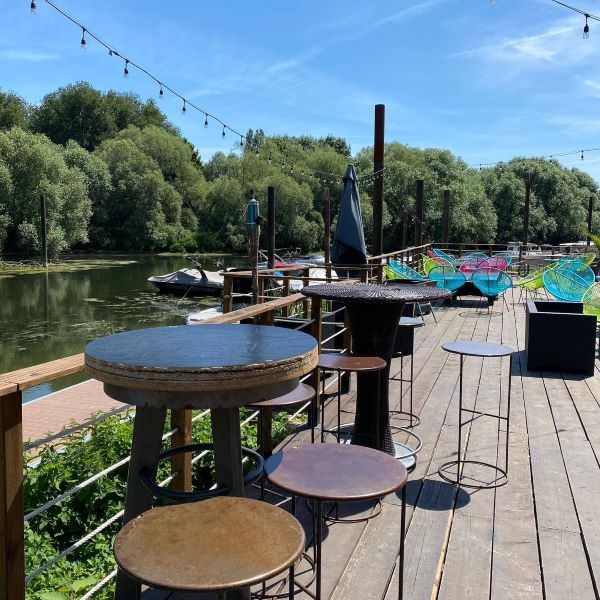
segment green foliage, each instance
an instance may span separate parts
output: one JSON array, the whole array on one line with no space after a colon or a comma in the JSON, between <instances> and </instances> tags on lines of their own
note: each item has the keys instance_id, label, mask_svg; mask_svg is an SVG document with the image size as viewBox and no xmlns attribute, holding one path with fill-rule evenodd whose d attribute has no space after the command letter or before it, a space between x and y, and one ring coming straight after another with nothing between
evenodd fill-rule
<instances>
[{"instance_id":1,"label":"green foliage","mask_svg":"<svg viewBox=\"0 0 600 600\"><path fill-rule=\"evenodd\" d=\"M23 129L27 129L29 125L29 108L23 99L19 96L13 93L0 91L0 130L7 130L13 127L19 127Z\"/></svg>"},{"instance_id":2,"label":"green foliage","mask_svg":"<svg viewBox=\"0 0 600 600\"><path fill-rule=\"evenodd\" d=\"M44 446L36 457L26 455L25 482L25 512L31 511L127 456L131 450L132 416L108 417L84 430L69 434L61 440L61 447ZM31 572L80 539L123 508L126 487L127 463L116 470L28 521L25 528L26 544L26 573ZM120 519L32 580L27 587L27 600L61 600L77 598L115 568L112 550L112 541L121 524ZM214 463L211 453L193 465L193 486L209 488L214 481ZM193 423L193 442L211 442L210 416L206 415ZM281 412L275 416L273 423L274 442L278 443L289 433L288 414ZM242 426L242 444L253 449L257 443L257 425L252 422ZM93 597L104 599L112 598L112 585L107 585ZM166 478L169 473L167 460L159 468L158 481ZM242 420L250 415L249 409L242 409ZM164 431L170 430L168 419Z\"/></svg>"}]
</instances>

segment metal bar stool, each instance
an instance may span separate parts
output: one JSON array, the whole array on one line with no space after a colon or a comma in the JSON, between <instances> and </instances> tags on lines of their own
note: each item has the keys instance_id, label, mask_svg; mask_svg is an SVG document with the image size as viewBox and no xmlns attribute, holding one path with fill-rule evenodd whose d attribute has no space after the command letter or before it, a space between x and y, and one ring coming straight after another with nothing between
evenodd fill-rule
<instances>
[{"instance_id":1,"label":"metal bar stool","mask_svg":"<svg viewBox=\"0 0 600 600\"><path fill-rule=\"evenodd\" d=\"M513 349L509 346L484 342L458 341L443 343L442 348L447 352L460 355L459 386L459 413L458 436L457 459L444 464L437 470L441 478L448 482L475 489L484 489L501 487L508 482L508 466L510 402L512 375L512 359ZM465 356L488 357L502 357L509 356L509 369L506 416L499 414L493 414L463 407L463 365ZM474 415L490 417L506 422L506 434L505 467L501 468L497 465L474 460L467 460L462 458L462 419L463 411ZM464 465L476 465L494 470L497 475L491 482L470 483L463 483L464 471ZM454 477L447 473L448 469L456 465L456 473Z\"/></svg>"},{"instance_id":2,"label":"metal bar stool","mask_svg":"<svg viewBox=\"0 0 600 600\"><path fill-rule=\"evenodd\" d=\"M329 430L325 430L325 377L322 377L322 397L320 402L321 412L321 442L325 443L325 433L335 433L337 441L340 444L342 433L342 427L351 428L353 424L341 424L341 376L342 372L355 373L363 373L383 370L387 365L386 361L379 357L375 356L358 356L347 354L335 353L319 354L317 367L323 371L328 370L337 372L338 381L337 398L337 427Z\"/></svg>"},{"instance_id":3,"label":"metal bar stool","mask_svg":"<svg viewBox=\"0 0 600 600\"><path fill-rule=\"evenodd\" d=\"M266 461L265 470L270 482L293 495L292 511L295 512L295 497L300 496L312 500L315 505L313 524L313 540L316 568L315 593L297 581L295 585L316 600L321 600L323 502L353 502L376 499L401 489L401 527L399 549L399 581L398 598L402 600L403 592L404 543L406 519L405 515L407 471L402 463L384 452L361 446L346 444L308 444L293 448L287 448L274 454Z\"/></svg>"},{"instance_id":4,"label":"metal bar stool","mask_svg":"<svg viewBox=\"0 0 600 600\"><path fill-rule=\"evenodd\" d=\"M225 600L227 592L261 583L289 569L289 600L295 597L294 568L304 549L305 535L302 526L294 517L282 509L260 501L236 497L217 497L201 502L154 508L129 521L116 536L114 550L116 561L120 568L133 579L150 587L173 592L216 592L220 600Z\"/></svg>"}]
</instances>

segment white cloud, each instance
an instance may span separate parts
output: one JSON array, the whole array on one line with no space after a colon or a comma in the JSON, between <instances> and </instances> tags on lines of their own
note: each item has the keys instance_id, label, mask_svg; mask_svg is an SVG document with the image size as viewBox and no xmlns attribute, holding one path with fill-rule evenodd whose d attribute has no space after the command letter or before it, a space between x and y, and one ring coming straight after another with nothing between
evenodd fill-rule
<instances>
[{"instance_id":1,"label":"white cloud","mask_svg":"<svg viewBox=\"0 0 600 600\"><path fill-rule=\"evenodd\" d=\"M44 53L40 52L9 49L4 50L0 50L0 58L7 60L38 62L54 60L61 58L56 54Z\"/></svg>"}]
</instances>

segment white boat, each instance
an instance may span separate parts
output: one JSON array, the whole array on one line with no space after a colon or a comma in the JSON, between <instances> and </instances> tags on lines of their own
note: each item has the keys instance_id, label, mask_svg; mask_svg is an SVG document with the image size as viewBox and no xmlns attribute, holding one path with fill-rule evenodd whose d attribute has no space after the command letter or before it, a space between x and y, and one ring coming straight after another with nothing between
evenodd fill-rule
<instances>
[{"instance_id":1,"label":"white boat","mask_svg":"<svg viewBox=\"0 0 600 600\"><path fill-rule=\"evenodd\" d=\"M219 272L205 271L199 267L194 268L186 268L164 275L153 276L147 279L161 292L184 296L221 296L224 286L224 278Z\"/></svg>"}]
</instances>

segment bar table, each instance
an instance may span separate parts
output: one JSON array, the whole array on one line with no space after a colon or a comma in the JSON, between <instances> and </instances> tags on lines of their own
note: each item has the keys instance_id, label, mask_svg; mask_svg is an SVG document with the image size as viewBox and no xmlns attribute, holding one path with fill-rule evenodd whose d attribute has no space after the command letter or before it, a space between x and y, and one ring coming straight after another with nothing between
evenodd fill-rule
<instances>
[{"instance_id":1,"label":"bar table","mask_svg":"<svg viewBox=\"0 0 600 600\"><path fill-rule=\"evenodd\" d=\"M392 286L377 284L353 284L334 283L306 286L300 291L307 297L343 303L346 308L352 339L353 353L364 356L378 356L387 362L387 366L377 373L357 373L357 393L355 423L351 443L382 450L401 459L405 452L405 447L396 447L392 439L389 416L389 376L390 366L393 355L396 333L405 303L412 302L423 302L450 297L452 293L447 289L428 286L417 286L409 284L399 284Z\"/></svg>"},{"instance_id":2,"label":"bar table","mask_svg":"<svg viewBox=\"0 0 600 600\"><path fill-rule=\"evenodd\" d=\"M309 335L288 329L256 325L206 324L197 326L162 327L123 332L97 339L85 347L85 362L87 374L104 383L104 392L112 398L136 406L131 457L128 476L124 518L124 524L152 507L152 494L139 478L140 469L155 473L158 464L167 409L199 408L210 409L212 426L217 484L227 486L231 495L244 496L239 407L285 394L297 387L300 377L315 368L318 356L317 341ZM119 571L115 595L118 600L130 600L139 594L139 585Z\"/></svg>"}]
</instances>

